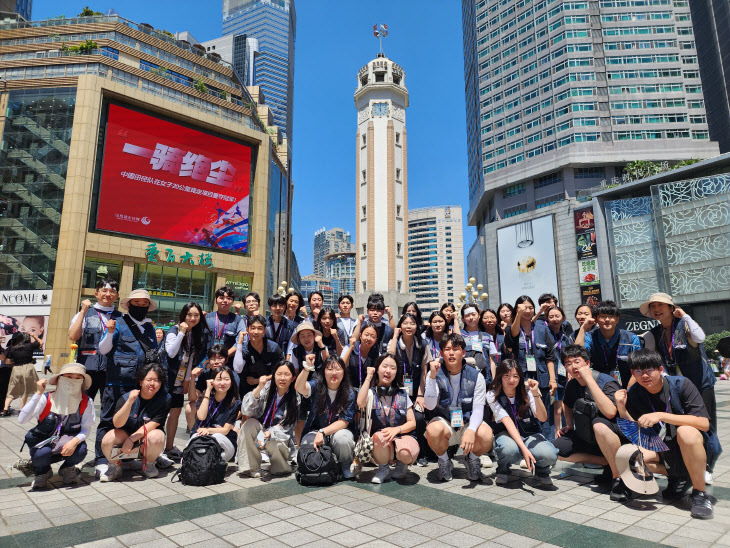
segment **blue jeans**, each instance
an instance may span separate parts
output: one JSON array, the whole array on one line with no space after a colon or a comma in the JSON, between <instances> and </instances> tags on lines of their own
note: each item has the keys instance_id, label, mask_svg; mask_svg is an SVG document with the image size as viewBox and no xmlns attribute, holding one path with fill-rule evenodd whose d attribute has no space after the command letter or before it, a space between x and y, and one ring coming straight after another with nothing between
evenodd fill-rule
<instances>
[{"instance_id":1,"label":"blue jeans","mask_svg":"<svg viewBox=\"0 0 730 548\"><path fill-rule=\"evenodd\" d=\"M548 418L545 422L541 422L542 434L548 442L554 438L554 411L553 404L551 404L550 388L549 387L540 387L542 394L541 398L547 412Z\"/></svg>"},{"instance_id":2,"label":"blue jeans","mask_svg":"<svg viewBox=\"0 0 730 548\"><path fill-rule=\"evenodd\" d=\"M65 458L60 454L53 454L51 444L49 444L38 449L30 446L30 453L33 466L34 466L36 475L47 473L51 468L51 464L63 460L64 462L61 467L61 469L76 465L82 462L87 454L87 447L86 442L82 442L77 445L73 454Z\"/></svg>"},{"instance_id":3,"label":"blue jeans","mask_svg":"<svg viewBox=\"0 0 730 548\"><path fill-rule=\"evenodd\" d=\"M545 440L539 433L528 437L523 440L525 444L536 460L535 469L536 475L542 477L548 477L551 468L557 462L558 452L557 448L550 442ZM495 444L495 449L498 461L497 466L497 474L507 474L511 465L519 463L522 458L522 453L518 445L507 432L502 432L496 435Z\"/></svg>"}]
</instances>

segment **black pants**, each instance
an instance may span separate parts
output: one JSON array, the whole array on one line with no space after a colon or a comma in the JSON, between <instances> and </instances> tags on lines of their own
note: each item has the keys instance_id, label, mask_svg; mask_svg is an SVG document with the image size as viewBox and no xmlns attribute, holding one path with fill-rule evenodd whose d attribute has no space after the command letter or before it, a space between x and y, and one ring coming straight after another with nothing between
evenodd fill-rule
<instances>
[{"instance_id":1,"label":"black pants","mask_svg":"<svg viewBox=\"0 0 730 548\"><path fill-rule=\"evenodd\" d=\"M97 428L95 444L95 455L97 464L106 464L107 460L103 453L101 443L105 434L109 431L114 429L113 422L113 417L115 413L116 403L120 397L130 390L134 389L134 385L126 386L112 386L108 385L104 387L101 399L100 421Z\"/></svg>"},{"instance_id":2,"label":"black pants","mask_svg":"<svg viewBox=\"0 0 730 548\"><path fill-rule=\"evenodd\" d=\"M3 406L6 397L12 368L7 366L3 367L0 367L0 400Z\"/></svg>"},{"instance_id":3,"label":"black pants","mask_svg":"<svg viewBox=\"0 0 730 548\"><path fill-rule=\"evenodd\" d=\"M106 383L106 371L87 371L87 373L91 378L92 382L89 388L85 392L88 397L93 401L98 393L103 393L104 388Z\"/></svg>"},{"instance_id":4,"label":"black pants","mask_svg":"<svg viewBox=\"0 0 730 548\"><path fill-rule=\"evenodd\" d=\"M425 414L414 409L414 413L416 421L415 435L419 445L419 458L435 458L436 456L428 444L425 435L427 425L429 421L426 418Z\"/></svg>"},{"instance_id":5,"label":"black pants","mask_svg":"<svg viewBox=\"0 0 730 548\"><path fill-rule=\"evenodd\" d=\"M709 417L711 428L714 428L715 432L718 432L716 401L716 399L714 387L700 393L701 397L706 407ZM714 469L715 464L720 454L713 454L713 452L708 452L707 470L711 473Z\"/></svg>"}]
</instances>

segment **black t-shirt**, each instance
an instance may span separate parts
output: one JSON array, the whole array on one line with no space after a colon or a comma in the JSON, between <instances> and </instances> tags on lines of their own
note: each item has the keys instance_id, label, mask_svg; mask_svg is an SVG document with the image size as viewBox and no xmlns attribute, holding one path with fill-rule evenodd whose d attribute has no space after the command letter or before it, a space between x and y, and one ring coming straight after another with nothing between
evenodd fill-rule
<instances>
[{"instance_id":1,"label":"black t-shirt","mask_svg":"<svg viewBox=\"0 0 730 548\"><path fill-rule=\"evenodd\" d=\"M235 425L241 405L240 400L231 400L226 407L225 400L219 403L212 397L208 402L206 399L208 406L208 414L205 420L200 422L197 418L192 432L196 432L199 427L207 428L222 427L227 424ZM227 435L235 447L237 443L237 434L232 428Z\"/></svg>"},{"instance_id":2,"label":"black t-shirt","mask_svg":"<svg viewBox=\"0 0 730 548\"><path fill-rule=\"evenodd\" d=\"M581 386L579 382L575 379L571 379L566 386L563 400L563 404L572 410L577 399L584 397L584 394L591 392L588 387ZM616 381L612 380L604 385L603 392L615 406L615 393L622 388ZM594 402L596 400L592 398Z\"/></svg>"},{"instance_id":3,"label":"black t-shirt","mask_svg":"<svg viewBox=\"0 0 730 548\"><path fill-rule=\"evenodd\" d=\"M130 435L137 431L145 422L154 422L159 424L158 429L164 430L165 423L170 409L171 400L169 395L164 389L160 389L152 398L147 400L142 398L141 393L134 402L128 419L122 429ZM118 398L115 409L115 414L121 409L128 400L130 392L129 392Z\"/></svg>"},{"instance_id":4,"label":"black t-shirt","mask_svg":"<svg viewBox=\"0 0 730 548\"><path fill-rule=\"evenodd\" d=\"M215 374L217 373L218 369L205 369L198 377L195 382L195 386L196 390L204 394L207 388L207 380L215 378ZM234 377L233 381L235 382L237 386L240 386L240 382L239 375L234 371L233 373Z\"/></svg>"},{"instance_id":5,"label":"black t-shirt","mask_svg":"<svg viewBox=\"0 0 730 548\"><path fill-rule=\"evenodd\" d=\"M239 392L242 396L254 390L255 385L250 385L246 380L247 377L252 377L258 380L261 376L268 375L272 375L274 365L284 361L284 356L280 347L274 342L268 339L264 339L264 345L261 353L258 352L249 341L243 344L242 349L244 364L239 385Z\"/></svg>"}]
</instances>

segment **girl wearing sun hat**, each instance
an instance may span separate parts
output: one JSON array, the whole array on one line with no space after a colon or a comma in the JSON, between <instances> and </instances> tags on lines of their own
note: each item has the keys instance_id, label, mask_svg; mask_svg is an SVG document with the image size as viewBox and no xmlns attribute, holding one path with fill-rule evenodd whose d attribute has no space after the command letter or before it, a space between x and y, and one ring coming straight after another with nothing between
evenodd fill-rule
<instances>
[{"instance_id":1,"label":"girl wearing sun hat","mask_svg":"<svg viewBox=\"0 0 730 548\"><path fill-rule=\"evenodd\" d=\"M46 487L48 480L54 475L50 464L63 461L59 471L65 484L72 484L77 482L79 471L75 466L83 461L87 453L86 439L95 420L94 406L83 392L91 386L91 377L87 374L84 366L77 363L70 363L63 366L59 374L37 381L37 391L20 412L18 423L23 424L33 419L38 419L38 424L25 435L25 442L29 447L32 462L35 469L35 477L32 487L38 489ZM56 387L55 392L44 393L47 383Z\"/></svg>"}]
</instances>

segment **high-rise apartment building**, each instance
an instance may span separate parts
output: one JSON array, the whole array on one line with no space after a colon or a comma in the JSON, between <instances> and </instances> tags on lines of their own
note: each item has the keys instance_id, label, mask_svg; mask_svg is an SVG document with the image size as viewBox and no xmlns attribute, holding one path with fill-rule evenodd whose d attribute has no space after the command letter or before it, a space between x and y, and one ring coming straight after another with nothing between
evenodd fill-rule
<instances>
[{"instance_id":1,"label":"high-rise apartment building","mask_svg":"<svg viewBox=\"0 0 730 548\"><path fill-rule=\"evenodd\" d=\"M409 210L408 223L409 269L409 290L415 295L424 316L439 309L442 303L453 300L464 289L464 263L462 229L462 211L459 205L446 206L428 207Z\"/></svg>"},{"instance_id":2,"label":"high-rise apartment building","mask_svg":"<svg viewBox=\"0 0 730 548\"><path fill-rule=\"evenodd\" d=\"M477 242L470 251L469 264L486 267L491 306L500 302L496 231L500 227L552 213L555 228L567 219L579 193L600 185L622 183L625 165L633 160L666 161L711 157L720 151L710 137L688 0L535 0L462 0L463 15L469 167L469 224L477 227ZM581 300L575 280L576 263L575 242L557 240L558 278L565 308Z\"/></svg>"},{"instance_id":3,"label":"high-rise apartment building","mask_svg":"<svg viewBox=\"0 0 730 548\"><path fill-rule=\"evenodd\" d=\"M323 296L323 305L337 309L337 303L340 293L340 288L339 281L315 275L306 275L301 278L301 285L300 289L303 296L307 299L310 294L315 291L321 292Z\"/></svg>"},{"instance_id":4,"label":"high-rise apartment building","mask_svg":"<svg viewBox=\"0 0 730 548\"><path fill-rule=\"evenodd\" d=\"M730 152L730 0L691 0L690 4L697 52L711 139L718 141L722 153Z\"/></svg>"},{"instance_id":5,"label":"high-rise apartment building","mask_svg":"<svg viewBox=\"0 0 730 548\"><path fill-rule=\"evenodd\" d=\"M353 244L353 252L338 252L325 256L325 273L327 278L338 281L341 294L354 294L356 290L356 255Z\"/></svg>"},{"instance_id":6,"label":"high-rise apartment building","mask_svg":"<svg viewBox=\"0 0 730 548\"><path fill-rule=\"evenodd\" d=\"M248 84L262 87L267 104L271 108L276 126L280 127L288 140L289 147L292 147L293 123L293 95L295 42L296 34L296 18L294 0L223 0L223 35L245 35L247 40L253 38L258 40L258 55L247 57L254 65L248 72L253 74L253 81ZM252 51L254 46L249 40L247 44Z\"/></svg>"},{"instance_id":7,"label":"high-rise apartment building","mask_svg":"<svg viewBox=\"0 0 730 548\"><path fill-rule=\"evenodd\" d=\"M333 228L328 231L323 228L315 232L314 241L313 270L314 275L323 277L327 276L326 270L327 256L342 253L354 253L356 244L352 242L350 233L345 231L341 228Z\"/></svg>"}]
</instances>

